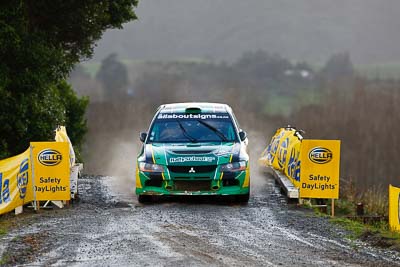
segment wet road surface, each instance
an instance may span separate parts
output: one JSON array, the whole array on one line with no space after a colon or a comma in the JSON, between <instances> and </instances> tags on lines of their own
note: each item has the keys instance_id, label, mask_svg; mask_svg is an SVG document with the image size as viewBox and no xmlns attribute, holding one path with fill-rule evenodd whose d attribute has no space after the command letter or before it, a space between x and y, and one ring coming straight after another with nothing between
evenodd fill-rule
<instances>
[{"instance_id":1,"label":"wet road surface","mask_svg":"<svg viewBox=\"0 0 400 267\"><path fill-rule=\"evenodd\" d=\"M317 217L310 211L286 204L285 198L281 196L277 187L271 177L265 177L264 182L253 185L251 198L248 205L222 204L220 199L184 198L160 200L155 203L146 205L139 204L131 191L126 188L121 189L115 184L120 184L117 178L101 176L84 176L79 185L81 200L67 209L55 211L41 211L34 221L2 238L3 245L7 251L18 249L19 241L26 236L35 236L40 244L35 252L37 256L24 259L19 262L24 265L85 266L248 266L400 266L400 257L398 253L369 247L365 244L347 239L345 231L329 223L327 218Z\"/></svg>"}]
</instances>

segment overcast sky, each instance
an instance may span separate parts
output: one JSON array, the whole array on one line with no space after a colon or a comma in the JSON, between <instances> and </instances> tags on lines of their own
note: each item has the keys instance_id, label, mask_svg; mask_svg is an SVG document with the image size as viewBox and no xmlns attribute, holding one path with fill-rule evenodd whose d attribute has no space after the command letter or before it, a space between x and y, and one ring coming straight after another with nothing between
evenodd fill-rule
<instances>
[{"instance_id":1,"label":"overcast sky","mask_svg":"<svg viewBox=\"0 0 400 267\"><path fill-rule=\"evenodd\" d=\"M141 0L137 12L139 20L125 25L125 29L107 31L95 51L95 60L100 60L114 51L123 59L158 60L190 58L205 58L218 61L223 60L231 61L237 59L243 52L261 49L293 59L315 62L323 62L333 53L349 51L354 61L361 63L380 63L400 61L400 15L400 0L245 0Z\"/></svg>"}]
</instances>

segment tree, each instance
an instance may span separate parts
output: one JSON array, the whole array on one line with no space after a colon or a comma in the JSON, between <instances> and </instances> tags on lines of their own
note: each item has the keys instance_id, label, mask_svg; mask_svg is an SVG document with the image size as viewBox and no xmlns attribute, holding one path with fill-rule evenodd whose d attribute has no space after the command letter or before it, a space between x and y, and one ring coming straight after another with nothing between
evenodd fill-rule
<instances>
[{"instance_id":1,"label":"tree","mask_svg":"<svg viewBox=\"0 0 400 267\"><path fill-rule=\"evenodd\" d=\"M320 73L320 76L324 79L330 81L332 81L344 79L348 79L354 77L355 71L354 72L354 67L350 57L349 53L339 53L331 56L325 65L322 69Z\"/></svg>"},{"instance_id":2,"label":"tree","mask_svg":"<svg viewBox=\"0 0 400 267\"><path fill-rule=\"evenodd\" d=\"M126 96L126 91L128 87L128 73L125 65L118 61L116 53L111 54L102 61L101 66L95 78L102 83L104 87L105 91L105 96L108 98L120 98Z\"/></svg>"},{"instance_id":3,"label":"tree","mask_svg":"<svg viewBox=\"0 0 400 267\"><path fill-rule=\"evenodd\" d=\"M75 64L82 58L89 58L92 54L95 43L107 28L121 28L123 23L137 18L133 10L137 4L137 0L72 0L68 1L58 0L11 0L0 2L0 135L0 158L21 152L27 147L30 140L46 140L52 138L54 128L60 124L68 123L69 133L73 136L75 132L84 131L85 125L82 112L75 113L70 109L78 106L83 109L87 100L78 98L69 86L65 83L65 79ZM77 119L77 124L71 121Z\"/></svg>"},{"instance_id":4,"label":"tree","mask_svg":"<svg viewBox=\"0 0 400 267\"><path fill-rule=\"evenodd\" d=\"M284 72L292 67L291 63L287 60L278 55L271 55L263 50L259 50L254 52L245 52L242 56L233 66L241 71L244 75L248 76L252 79L256 79L263 80L261 79L272 80L282 80L284 77Z\"/></svg>"}]
</instances>

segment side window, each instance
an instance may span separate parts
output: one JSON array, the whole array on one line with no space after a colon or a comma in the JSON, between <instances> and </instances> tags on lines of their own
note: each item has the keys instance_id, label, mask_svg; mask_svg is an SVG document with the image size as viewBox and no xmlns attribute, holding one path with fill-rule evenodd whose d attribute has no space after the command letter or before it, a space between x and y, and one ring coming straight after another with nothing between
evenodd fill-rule
<instances>
[{"instance_id":1,"label":"side window","mask_svg":"<svg viewBox=\"0 0 400 267\"><path fill-rule=\"evenodd\" d=\"M158 133L158 127L156 126L154 126L150 134L149 139L150 141L154 141L155 137L156 137L155 134L157 131Z\"/></svg>"}]
</instances>

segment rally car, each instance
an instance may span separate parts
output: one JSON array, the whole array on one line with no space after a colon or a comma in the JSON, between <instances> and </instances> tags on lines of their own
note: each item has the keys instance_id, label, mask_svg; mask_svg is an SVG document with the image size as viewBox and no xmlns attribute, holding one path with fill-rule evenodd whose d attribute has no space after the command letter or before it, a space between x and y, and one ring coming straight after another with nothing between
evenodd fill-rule
<instances>
[{"instance_id":1,"label":"rally car","mask_svg":"<svg viewBox=\"0 0 400 267\"><path fill-rule=\"evenodd\" d=\"M249 157L247 151L248 140L246 132L241 130L231 108L227 104L204 103L179 103L177 104L167 104L159 107L152 121L148 131L140 134L140 139L143 143L142 147L137 159L136 180L136 192L139 202L150 202L153 195L210 195L233 196L228 198L240 202L249 202L250 184Z\"/></svg>"}]
</instances>

